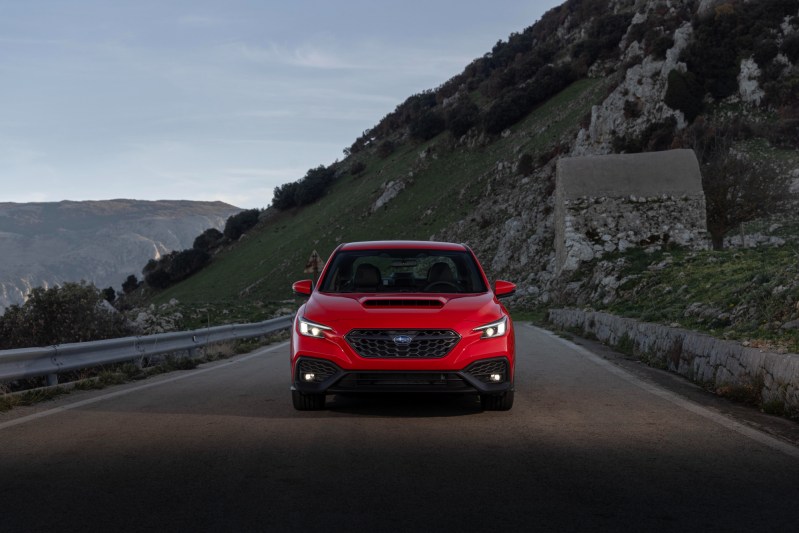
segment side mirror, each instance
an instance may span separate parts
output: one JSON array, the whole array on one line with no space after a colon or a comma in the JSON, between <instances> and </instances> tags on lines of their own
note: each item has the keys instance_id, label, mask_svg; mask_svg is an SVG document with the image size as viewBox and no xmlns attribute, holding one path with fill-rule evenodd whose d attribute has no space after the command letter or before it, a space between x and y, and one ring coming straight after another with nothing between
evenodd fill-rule
<instances>
[{"instance_id":1,"label":"side mirror","mask_svg":"<svg viewBox=\"0 0 799 533\"><path fill-rule=\"evenodd\" d=\"M292 289L295 294L300 295L308 296L312 293L313 284L312 280L302 280L296 282L292 284Z\"/></svg>"},{"instance_id":2,"label":"side mirror","mask_svg":"<svg viewBox=\"0 0 799 533\"><path fill-rule=\"evenodd\" d=\"M494 293L497 298L500 298L512 296L515 292L517 286L513 283L501 280L497 280L495 283Z\"/></svg>"}]
</instances>

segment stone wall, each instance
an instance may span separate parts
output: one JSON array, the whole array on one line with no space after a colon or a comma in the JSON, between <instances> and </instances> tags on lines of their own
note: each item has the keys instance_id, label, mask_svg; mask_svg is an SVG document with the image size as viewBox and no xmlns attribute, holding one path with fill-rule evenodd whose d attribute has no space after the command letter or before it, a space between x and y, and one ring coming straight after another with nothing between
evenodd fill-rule
<instances>
[{"instance_id":1,"label":"stone wall","mask_svg":"<svg viewBox=\"0 0 799 533\"><path fill-rule=\"evenodd\" d=\"M736 342L723 340L692 331L619 317L605 313L572 309L558 309L549 311L549 320L558 327L569 329L577 329L607 344L632 350L633 354L646 361L682 375L691 380L719 391L737 391L756 396L762 405L771 406L773 411L789 413L799 413L799 355L773 353L743 346Z\"/></svg>"},{"instance_id":2,"label":"stone wall","mask_svg":"<svg viewBox=\"0 0 799 533\"><path fill-rule=\"evenodd\" d=\"M566 158L558 162L556 182L555 237L556 256L559 271L576 269L583 262L597 258L608 252L622 251L635 246L647 247L673 243L692 248L705 248L707 244L705 201L698 162L692 150L674 150L666 152Z\"/></svg>"}]
</instances>

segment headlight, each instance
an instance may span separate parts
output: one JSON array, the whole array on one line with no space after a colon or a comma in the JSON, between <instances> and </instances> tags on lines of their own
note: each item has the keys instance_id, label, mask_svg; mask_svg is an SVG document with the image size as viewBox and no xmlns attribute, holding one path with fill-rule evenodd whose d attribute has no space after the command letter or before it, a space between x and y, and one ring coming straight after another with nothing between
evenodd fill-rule
<instances>
[{"instance_id":1,"label":"headlight","mask_svg":"<svg viewBox=\"0 0 799 533\"><path fill-rule=\"evenodd\" d=\"M331 331L332 328L313 322L301 317L299 320L299 330L302 335L310 337L319 338L324 338L324 331Z\"/></svg>"},{"instance_id":2,"label":"headlight","mask_svg":"<svg viewBox=\"0 0 799 533\"><path fill-rule=\"evenodd\" d=\"M507 317L503 317L499 320L476 328L472 331L478 331L482 332L481 338L484 339L500 337L505 335L507 331Z\"/></svg>"}]
</instances>

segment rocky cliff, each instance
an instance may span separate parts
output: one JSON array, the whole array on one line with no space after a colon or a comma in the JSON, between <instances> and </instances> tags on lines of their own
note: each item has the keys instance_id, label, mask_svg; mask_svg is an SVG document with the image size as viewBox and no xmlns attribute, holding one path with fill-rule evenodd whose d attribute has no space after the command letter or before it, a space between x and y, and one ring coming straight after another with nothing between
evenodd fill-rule
<instances>
[{"instance_id":1,"label":"rocky cliff","mask_svg":"<svg viewBox=\"0 0 799 533\"><path fill-rule=\"evenodd\" d=\"M469 242L481 256L494 259L487 265L491 275L518 281L520 300L536 305L564 299L564 279L558 277L555 257L553 216L556 160L563 157L665 150L671 148L693 148L701 125L735 122L745 125L747 140L731 151L738 157L778 161L782 175L799 176L799 145L795 133L799 71L799 3L786 1L750 2L711 0L607 0L603 13L621 24L620 41L588 66L587 77L601 80L607 96L584 118L575 136L571 131L552 142L551 158L521 174L518 159L499 160L494 168L479 178L485 185L484 199L471 215L432 236L437 239ZM574 64L582 59L577 50L586 48L587 39L600 16L584 14L598 8L602 2L570 0L547 14L538 25L551 30L537 41L565 51L559 61ZM547 133L516 126L504 130L502 137L521 146L525 139ZM747 154L747 143L766 147L761 153Z\"/></svg>"},{"instance_id":2,"label":"rocky cliff","mask_svg":"<svg viewBox=\"0 0 799 533\"><path fill-rule=\"evenodd\" d=\"M221 228L229 216L241 210L220 202L110 200L106 201L15 204L0 202L0 310L10 305L24 301L25 295L34 287L55 285L63 282L86 280L101 288L111 286L118 290L122 282L130 274L141 275L141 270L148 260L170 251L190 248L195 237L208 228Z\"/></svg>"}]
</instances>

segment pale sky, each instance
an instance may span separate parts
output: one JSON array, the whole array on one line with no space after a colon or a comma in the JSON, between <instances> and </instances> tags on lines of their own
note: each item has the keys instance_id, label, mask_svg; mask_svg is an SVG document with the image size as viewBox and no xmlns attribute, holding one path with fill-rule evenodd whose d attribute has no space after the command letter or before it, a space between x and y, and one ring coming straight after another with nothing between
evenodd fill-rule
<instances>
[{"instance_id":1,"label":"pale sky","mask_svg":"<svg viewBox=\"0 0 799 533\"><path fill-rule=\"evenodd\" d=\"M275 186L301 178L309 168L343 159L343 149L410 95L440 85L512 32L520 32L564 0L390 0L214 0L0 0L0 201L21 202L125 198L219 200L245 208L268 206Z\"/></svg>"}]
</instances>

